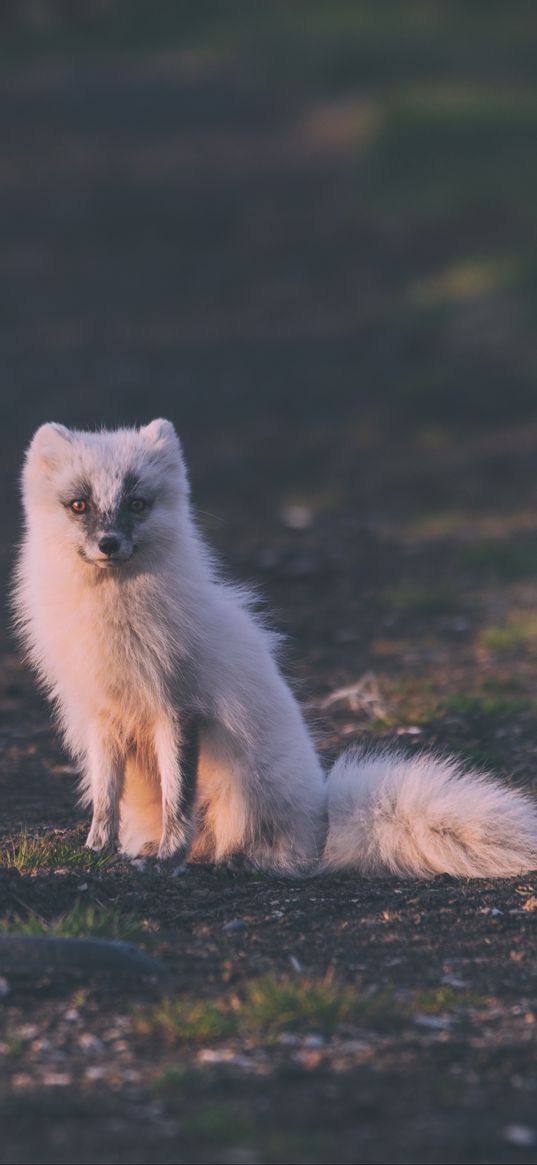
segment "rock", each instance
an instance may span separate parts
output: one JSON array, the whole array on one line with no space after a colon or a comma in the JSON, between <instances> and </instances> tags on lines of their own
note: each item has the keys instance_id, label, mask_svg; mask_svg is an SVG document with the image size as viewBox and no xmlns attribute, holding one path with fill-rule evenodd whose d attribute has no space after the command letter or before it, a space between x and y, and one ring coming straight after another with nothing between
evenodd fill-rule
<instances>
[{"instance_id":1,"label":"rock","mask_svg":"<svg viewBox=\"0 0 537 1165\"><path fill-rule=\"evenodd\" d=\"M67 938L8 934L0 936L0 977L4 977L12 985L15 980L46 980L61 981L66 979L89 980L96 978L104 978L112 981L143 980L160 982L167 977L167 970L154 959L133 945L122 941L90 938Z\"/></svg>"}]
</instances>

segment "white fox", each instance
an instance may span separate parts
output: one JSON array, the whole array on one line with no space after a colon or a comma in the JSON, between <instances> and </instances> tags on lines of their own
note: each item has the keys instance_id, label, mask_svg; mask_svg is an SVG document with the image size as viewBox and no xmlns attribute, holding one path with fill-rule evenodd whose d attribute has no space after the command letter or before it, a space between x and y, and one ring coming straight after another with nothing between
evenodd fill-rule
<instances>
[{"instance_id":1,"label":"white fox","mask_svg":"<svg viewBox=\"0 0 537 1165\"><path fill-rule=\"evenodd\" d=\"M463 772L456 761L423 754L407 758L391 748L345 754L325 776L296 700L276 665L275 640L254 611L248 592L223 580L191 517L187 473L174 425L161 418L144 427L81 433L50 422L38 429L28 449L22 478L26 527L16 574L15 613L33 666L57 708L67 745L82 768L82 799L94 812L86 845L98 850L118 845L127 856L156 855L159 859L221 861L238 855L261 868L290 876L351 869L361 873L424 877L443 872L458 876L506 876L537 867L537 806L530 796L475 772Z\"/></svg>"}]
</instances>

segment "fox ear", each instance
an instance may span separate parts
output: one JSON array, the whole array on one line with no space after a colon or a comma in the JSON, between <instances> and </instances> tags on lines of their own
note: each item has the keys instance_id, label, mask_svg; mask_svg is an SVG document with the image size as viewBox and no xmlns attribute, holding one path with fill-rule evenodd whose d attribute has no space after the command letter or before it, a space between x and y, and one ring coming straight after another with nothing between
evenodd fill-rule
<instances>
[{"instance_id":1,"label":"fox ear","mask_svg":"<svg viewBox=\"0 0 537 1165\"><path fill-rule=\"evenodd\" d=\"M162 418L158 418L141 428L140 432L144 439L147 446L149 459L160 466L165 466L179 476L180 487L185 494L189 493L188 478L180 441L174 426L170 421Z\"/></svg>"},{"instance_id":2,"label":"fox ear","mask_svg":"<svg viewBox=\"0 0 537 1165\"><path fill-rule=\"evenodd\" d=\"M45 423L35 433L28 450L27 457L29 462L39 463L49 469L56 469L61 462L66 450L66 446L72 442L72 435L69 429L59 423Z\"/></svg>"},{"instance_id":3,"label":"fox ear","mask_svg":"<svg viewBox=\"0 0 537 1165\"><path fill-rule=\"evenodd\" d=\"M171 464L182 463L182 454L180 442L174 426L170 421L159 417L140 430L155 459L167 461Z\"/></svg>"},{"instance_id":4,"label":"fox ear","mask_svg":"<svg viewBox=\"0 0 537 1165\"><path fill-rule=\"evenodd\" d=\"M156 446L172 445L178 448L180 444L175 428L170 420L159 418L154 420L140 430L149 442Z\"/></svg>"}]
</instances>

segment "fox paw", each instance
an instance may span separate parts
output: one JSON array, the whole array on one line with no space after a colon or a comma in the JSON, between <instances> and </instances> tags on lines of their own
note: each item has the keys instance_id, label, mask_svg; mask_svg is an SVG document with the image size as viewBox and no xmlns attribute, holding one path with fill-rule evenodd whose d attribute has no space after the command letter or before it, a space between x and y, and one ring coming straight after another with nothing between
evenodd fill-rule
<instances>
[{"instance_id":1,"label":"fox paw","mask_svg":"<svg viewBox=\"0 0 537 1165\"><path fill-rule=\"evenodd\" d=\"M183 842L179 844L175 843L161 842L157 854L157 860L160 864L173 862L176 865L185 865L188 855L190 847L189 842Z\"/></svg>"},{"instance_id":2,"label":"fox paw","mask_svg":"<svg viewBox=\"0 0 537 1165\"><path fill-rule=\"evenodd\" d=\"M112 854L116 852L116 845L114 833L107 826L97 822L93 822L90 828L85 844L86 848L99 852L105 851Z\"/></svg>"},{"instance_id":3,"label":"fox paw","mask_svg":"<svg viewBox=\"0 0 537 1165\"><path fill-rule=\"evenodd\" d=\"M160 863L173 860L176 865L180 865L185 863L190 849L191 838L188 826L184 827L176 823L173 827L164 830L161 837L156 857Z\"/></svg>"}]
</instances>

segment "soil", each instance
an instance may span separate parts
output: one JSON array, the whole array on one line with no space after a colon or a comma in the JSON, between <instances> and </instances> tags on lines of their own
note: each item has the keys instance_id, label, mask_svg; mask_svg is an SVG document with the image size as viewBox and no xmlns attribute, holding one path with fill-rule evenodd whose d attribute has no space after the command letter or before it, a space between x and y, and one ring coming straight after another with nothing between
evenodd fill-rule
<instances>
[{"instance_id":1,"label":"soil","mask_svg":"<svg viewBox=\"0 0 537 1165\"><path fill-rule=\"evenodd\" d=\"M81 426L172 417L182 434L200 523L231 573L258 586L271 620L288 638L285 669L296 683L327 759L370 736L397 740L410 750L426 743L492 764L502 777L532 786L537 752L532 643L494 657L482 633L531 608L537 423L531 392L521 389L504 402L506 356L488 345L468 356L460 318L435 332L370 308L395 285L424 271L427 246L399 220L355 212L369 175L369 156L311 135L311 98L281 92L207 61L162 58L107 65L57 63L16 70L0 78L2 287L6 299L1 334L4 423L2 427L3 565L9 575L19 523L15 481L25 445L37 424L50 418ZM1 1161L8 1163L277 1162L533 1162L537 1160L535 1036L537 1008L535 940L537 876L494 882L363 880L353 875L295 882L198 865L176 879L118 861L100 870L0 871L0 913L54 919L82 898L136 917L152 935L151 951L170 972L169 991L207 999L240 993L242 984L267 973L354 985L365 999L390 999L385 1020L281 1035L169 1041L136 1028L136 1006L155 1006L158 987L13 976L1 1001ZM54 732L48 712L7 633L2 642L1 832L15 843L22 832L80 843L86 826L76 802L76 775ZM441 395L404 392L419 372L422 384L441 362L454 386L452 414ZM379 707L345 699L323 706L326 696L365 677ZM506 568L486 556L491 542L504 548ZM436 515L456 511L456 533ZM448 256L454 241L447 230L438 246ZM498 303L484 331L504 316ZM492 715L482 692L494 693ZM480 539L484 557L471 556Z\"/></svg>"}]
</instances>

